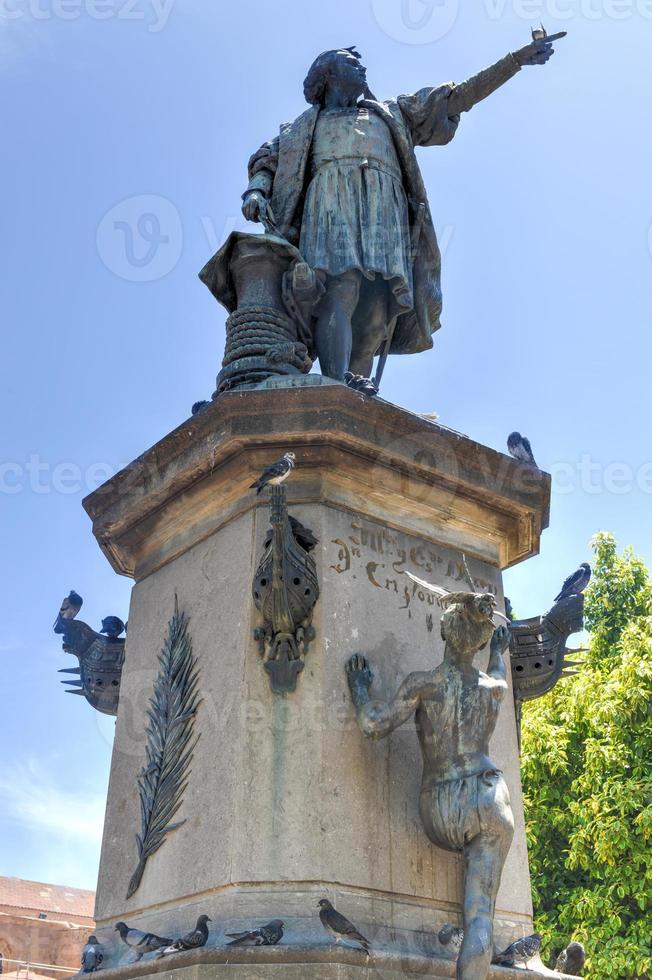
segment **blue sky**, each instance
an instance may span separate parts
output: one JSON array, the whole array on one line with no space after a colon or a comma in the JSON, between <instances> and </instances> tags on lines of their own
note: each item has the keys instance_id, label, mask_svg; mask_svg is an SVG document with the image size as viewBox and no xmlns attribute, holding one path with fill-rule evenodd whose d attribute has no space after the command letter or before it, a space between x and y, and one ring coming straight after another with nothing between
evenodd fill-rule
<instances>
[{"instance_id":1,"label":"blue sky","mask_svg":"<svg viewBox=\"0 0 652 980\"><path fill-rule=\"evenodd\" d=\"M609 529L652 563L652 459L648 434L652 271L650 165L652 0L479 0L462 8L455 0L355 0L193 3L188 0L0 0L1 113L4 125L2 419L0 486L5 607L0 732L0 873L94 887L113 726L80 699L65 696L56 669L70 665L50 627L62 597L72 586L86 598L82 618L95 625L110 612L126 617L130 582L114 575L92 537L81 497L183 420L196 399L210 396L222 352L225 315L196 277L199 269L232 229L245 227L238 208L249 154L304 108L301 84L310 61L322 49L356 43L364 55L372 88L380 98L468 75L528 41L532 24L570 32L547 67L527 69L464 118L452 145L418 151L444 253L445 316L433 352L389 360L382 395L417 412L438 412L442 422L500 450L514 427L530 436L540 466L554 472L556 492L540 556L506 574L506 588L521 615L544 611L566 573L589 556L588 541L598 529Z\"/></svg>"}]
</instances>

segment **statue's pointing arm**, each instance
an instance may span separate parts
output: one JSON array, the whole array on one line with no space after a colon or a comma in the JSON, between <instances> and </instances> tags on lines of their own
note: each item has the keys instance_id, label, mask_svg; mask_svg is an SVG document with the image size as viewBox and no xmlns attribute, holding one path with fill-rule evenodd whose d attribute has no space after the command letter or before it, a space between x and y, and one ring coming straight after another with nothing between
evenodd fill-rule
<instances>
[{"instance_id":1,"label":"statue's pointing arm","mask_svg":"<svg viewBox=\"0 0 652 980\"><path fill-rule=\"evenodd\" d=\"M248 220L257 221L263 218L266 207L266 203L271 197L275 173L278 166L279 144L279 138L277 137L272 141L264 143L251 157L248 164L249 183L243 195L243 213Z\"/></svg>"},{"instance_id":2,"label":"statue's pointing arm","mask_svg":"<svg viewBox=\"0 0 652 980\"><path fill-rule=\"evenodd\" d=\"M422 674L410 674L402 683L394 699L389 702L371 699L370 692L373 676L366 658L360 655L353 655L346 665L347 680L356 712L357 722L364 735L377 739L385 736L408 720L414 713L418 705L423 684Z\"/></svg>"},{"instance_id":3,"label":"statue's pointing arm","mask_svg":"<svg viewBox=\"0 0 652 980\"><path fill-rule=\"evenodd\" d=\"M450 141L455 134L461 113L468 111L475 105L486 98L508 81L526 65L541 65L546 63L555 51L549 41L543 39L534 41L518 51L509 54L494 64L459 84L449 83L433 88L424 88L412 95L406 95L398 97L398 104L409 127L414 144L424 146L441 145Z\"/></svg>"},{"instance_id":4,"label":"statue's pointing arm","mask_svg":"<svg viewBox=\"0 0 652 980\"><path fill-rule=\"evenodd\" d=\"M455 116L467 111L493 93L527 65L545 65L555 51L550 39L542 38L532 42L515 52L509 54L494 64L461 83L453 87L448 103L450 116Z\"/></svg>"},{"instance_id":5,"label":"statue's pointing arm","mask_svg":"<svg viewBox=\"0 0 652 980\"><path fill-rule=\"evenodd\" d=\"M490 67L485 69L454 87L449 98L449 111L451 115L458 115L462 112L468 111L475 105L490 95L520 71L521 67L515 55L509 54Z\"/></svg>"}]
</instances>

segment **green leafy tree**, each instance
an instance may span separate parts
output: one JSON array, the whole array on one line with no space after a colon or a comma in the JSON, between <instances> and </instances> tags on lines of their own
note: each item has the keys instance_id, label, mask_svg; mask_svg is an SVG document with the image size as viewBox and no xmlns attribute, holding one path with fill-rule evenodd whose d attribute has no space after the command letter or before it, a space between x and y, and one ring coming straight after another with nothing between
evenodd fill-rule
<instances>
[{"instance_id":1,"label":"green leafy tree","mask_svg":"<svg viewBox=\"0 0 652 980\"><path fill-rule=\"evenodd\" d=\"M548 696L523 707L523 780L536 926L544 937L544 955L550 962L571 938L583 942L587 950L586 976L594 979L647 980L652 977L652 585L646 566L629 550L618 556L614 536L602 532L594 540L593 580L585 596L585 617L591 640L579 676L562 680Z\"/></svg>"}]
</instances>

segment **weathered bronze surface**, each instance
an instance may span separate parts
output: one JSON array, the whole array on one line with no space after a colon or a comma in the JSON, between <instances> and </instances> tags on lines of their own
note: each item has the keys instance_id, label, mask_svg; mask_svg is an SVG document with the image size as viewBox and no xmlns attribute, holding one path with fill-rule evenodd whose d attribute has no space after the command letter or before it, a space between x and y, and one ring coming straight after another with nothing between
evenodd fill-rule
<instances>
[{"instance_id":1,"label":"weathered bronze surface","mask_svg":"<svg viewBox=\"0 0 652 980\"><path fill-rule=\"evenodd\" d=\"M488 593L456 593L439 601L446 609L441 621L441 632L446 644L443 663L435 669L409 674L391 701L372 700L370 694L373 677L366 658L356 654L347 663L347 677L359 727L370 738L383 738L414 715L423 761L420 807L421 821L431 842L449 851L462 851L465 859L463 910L464 937L457 964L457 980L486 980L493 952L493 916L502 870L513 837L514 825L508 790L500 770L488 757L488 747L507 688L504 655L510 641L507 627L494 628L492 618L496 599ZM472 665L474 656L491 640L491 652L486 674Z\"/></svg>"},{"instance_id":2,"label":"weathered bronze surface","mask_svg":"<svg viewBox=\"0 0 652 980\"><path fill-rule=\"evenodd\" d=\"M310 642L316 634L311 624L313 609L319 595L319 585L315 563L310 553L317 543L312 533L287 513L287 499L285 485L273 485L269 487L270 499L270 529L265 539L264 552L255 574L252 591L255 604L263 617L264 625L255 629L254 638L259 642L261 655L274 693L290 693L296 689L297 677L304 667L304 659Z\"/></svg>"},{"instance_id":3,"label":"weathered bronze surface","mask_svg":"<svg viewBox=\"0 0 652 980\"><path fill-rule=\"evenodd\" d=\"M65 619L59 614L54 627L55 633L63 636L63 651L74 655L78 658L79 666L74 668L64 668L59 672L74 675L75 679L62 681L71 686L66 692L84 696L92 707L101 712L113 716L117 716L121 677L125 651L125 638L119 638L125 627L117 617L108 617L103 623L108 625L107 636L97 632L85 623L72 618Z\"/></svg>"},{"instance_id":4,"label":"weathered bronze surface","mask_svg":"<svg viewBox=\"0 0 652 980\"><path fill-rule=\"evenodd\" d=\"M584 600L582 593L559 599L546 614L526 619L514 620L510 627L510 652L513 692L520 745L522 707L523 702L541 697L550 691L563 676L572 676L575 672L571 668L578 666L578 662L567 659L567 655L582 651L566 649L566 645L569 635L583 630L584 620L583 614Z\"/></svg>"},{"instance_id":5,"label":"weathered bronze surface","mask_svg":"<svg viewBox=\"0 0 652 980\"><path fill-rule=\"evenodd\" d=\"M200 272L200 278L230 313L226 326L227 339L222 368L217 379L216 395L226 390L263 381L271 377L302 374L310 371L314 354L309 324L311 308L320 292L320 284L312 270L304 263L297 249L285 240L274 235L256 235L234 232L224 245Z\"/></svg>"},{"instance_id":6,"label":"weathered bronze surface","mask_svg":"<svg viewBox=\"0 0 652 980\"><path fill-rule=\"evenodd\" d=\"M227 392L167 436L84 500L96 537L116 571L141 579L257 504L249 485L271 460L290 450L300 455L303 464L292 477L303 503L320 503L347 509L392 527L446 543L449 534L466 554L505 568L538 552L541 531L548 523L550 477L440 425L375 398L367 401L361 413L361 395L341 385Z\"/></svg>"},{"instance_id":7,"label":"weathered bronze surface","mask_svg":"<svg viewBox=\"0 0 652 980\"><path fill-rule=\"evenodd\" d=\"M175 609L159 659L159 669L150 703L146 733L146 764L139 774L138 783L141 807L141 833L136 835L138 863L129 883L126 898L131 897L140 885L147 861L163 844L167 835L182 825L184 820L172 822L183 801L183 796L190 773L190 765L198 736L193 739L193 729L196 713L201 700L198 693L198 673L184 614L179 612L175 596Z\"/></svg>"},{"instance_id":8,"label":"weathered bronze surface","mask_svg":"<svg viewBox=\"0 0 652 980\"><path fill-rule=\"evenodd\" d=\"M381 355L375 383L379 383L388 353L415 353L432 347L431 334L439 328L442 304L440 251L414 147L444 145L454 138L461 116L513 77L524 65L545 64L553 52L552 39L543 36L459 85L449 83L380 102L369 89L360 54L353 48L329 50L316 57L303 84L309 108L291 123L282 125L278 136L262 145L249 160L249 182L242 199L245 218L263 223L268 233L255 247L253 236L232 236L216 258L220 277L240 278L237 311L228 319L226 360L218 381L218 391L260 378L273 368L263 343L242 344L241 331L263 335L261 311L240 297L245 278L256 288L278 287L283 270L269 262L272 254L304 264L304 274L319 284L304 308L299 338L310 356L316 351L323 374L342 382L347 374L369 380L375 355ZM264 308L280 338L295 340L276 317L284 309L278 297ZM210 264L200 274L220 301L224 302ZM243 257L256 247L260 255L255 263ZM358 380L357 387L372 394L377 389ZM283 373L300 364L286 358Z\"/></svg>"}]
</instances>

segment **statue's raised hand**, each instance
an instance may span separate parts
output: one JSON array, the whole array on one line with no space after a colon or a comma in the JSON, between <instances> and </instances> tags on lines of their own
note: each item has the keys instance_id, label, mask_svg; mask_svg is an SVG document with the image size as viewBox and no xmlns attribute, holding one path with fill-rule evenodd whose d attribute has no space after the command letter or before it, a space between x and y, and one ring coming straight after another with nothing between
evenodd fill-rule
<instances>
[{"instance_id":1,"label":"statue's raised hand","mask_svg":"<svg viewBox=\"0 0 652 980\"><path fill-rule=\"evenodd\" d=\"M263 222L267 212L267 201L264 195L258 190L252 190L247 193L244 199L242 207L242 212L246 220L254 222Z\"/></svg>"},{"instance_id":2,"label":"statue's raised hand","mask_svg":"<svg viewBox=\"0 0 652 980\"><path fill-rule=\"evenodd\" d=\"M540 39L535 40L518 51L514 52L514 56L518 62L520 66L533 65L542 65L546 63L554 53L554 48L551 39L545 37Z\"/></svg>"},{"instance_id":3,"label":"statue's raised hand","mask_svg":"<svg viewBox=\"0 0 652 980\"><path fill-rule=\"evenodd\" d=\"M348 684L354 703L357 704L361 701L367 700L369 690L373 681L373 674L370 668L368 660L362 654L355 654L346 663L346 671Z\"/></svg>"},{"instance_id":4,"label":"statue's raised hand","mask_svg":"<svg viewBox=\"0 0 652 980\"><path fill-rule=\"evenodd\" d=\"M510 629L506 626L498 626L495 630L492 636L490 647L492 653L499 653L502 655L508 649L510 642Z\"/></svg>"}]
</instances>

